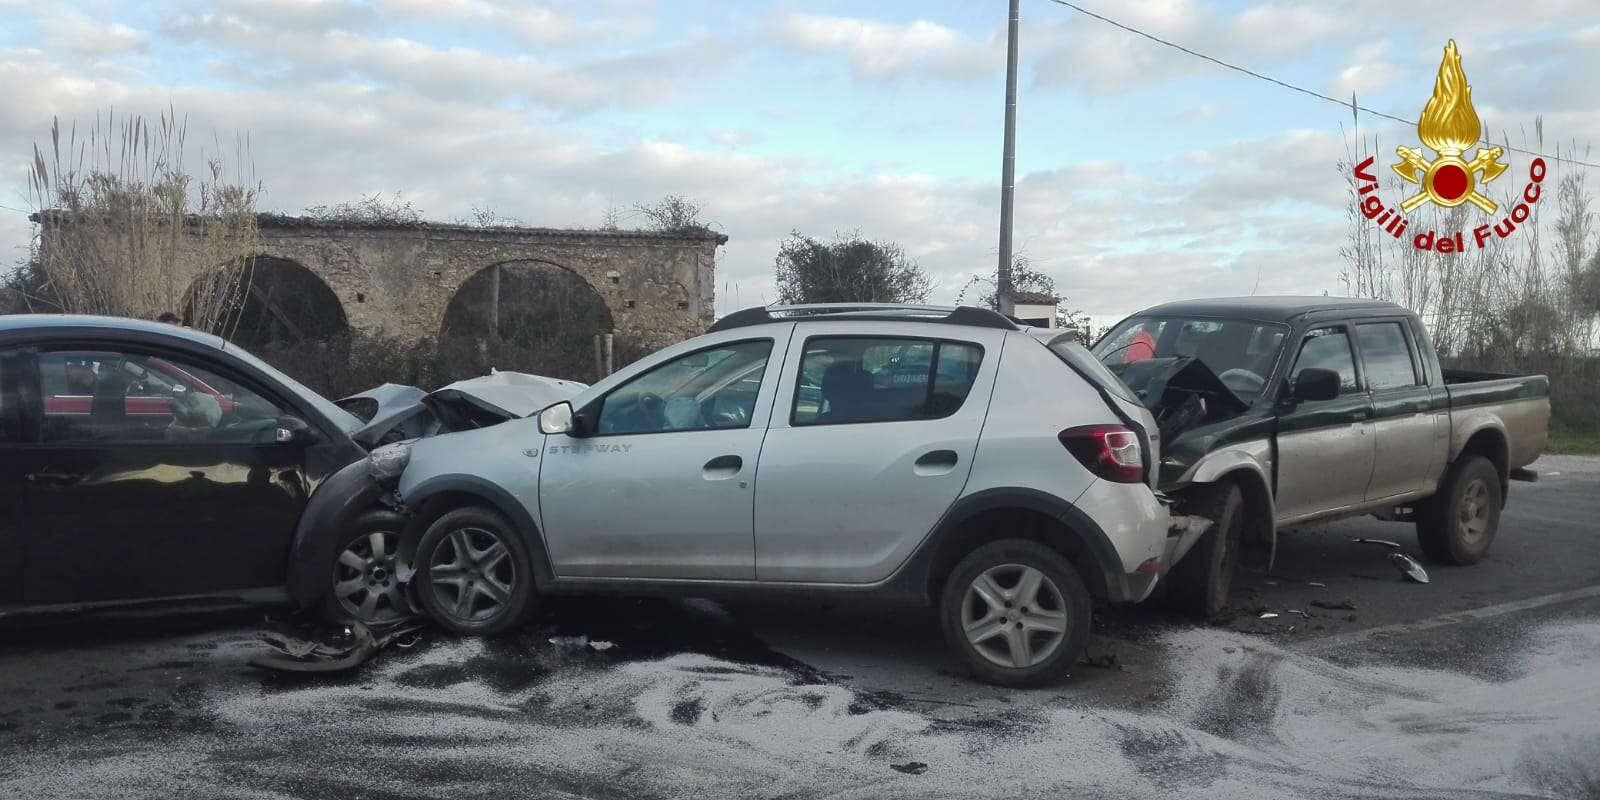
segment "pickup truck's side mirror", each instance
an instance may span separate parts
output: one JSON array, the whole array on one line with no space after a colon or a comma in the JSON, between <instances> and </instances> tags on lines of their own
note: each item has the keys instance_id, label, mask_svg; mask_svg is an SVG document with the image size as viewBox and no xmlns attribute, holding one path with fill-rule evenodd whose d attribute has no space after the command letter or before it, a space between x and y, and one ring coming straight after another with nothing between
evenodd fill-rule
<instances>
[{"instance_id":1,"label":"pickup truck's side mirror","mask_svg":"<svg viewBox=\"0 0 1600 800\"><path fill-rule=\"evenodd\" d=\"M1341 383L1340 376L1335 370L1309 367L1298 371L1290 390L1290 398L1299 401L1321 401L1334 399L1339 395Z\"/></svg>"}]
</instances>

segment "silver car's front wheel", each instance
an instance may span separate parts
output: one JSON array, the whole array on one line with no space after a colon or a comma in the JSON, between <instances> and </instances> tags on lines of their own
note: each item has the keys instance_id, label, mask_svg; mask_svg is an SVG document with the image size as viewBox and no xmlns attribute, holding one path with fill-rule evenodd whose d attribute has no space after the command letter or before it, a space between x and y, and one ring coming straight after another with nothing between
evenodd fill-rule
<instances>
[{"instance_id":1,"label":"silver car's front wheel","mask_svg":"<svg viewBox=\"0 0 1600 800\"><path fill-rule=\"evenodd\" d=\"M1090 622L1090 596L1075 568L1059 551L1037 540L1005 539L976 547L957 563L945 579L939 603L941 623L947 641L979 679L1006 686L1032 686L1060 677L1085 646Z\"/></svg>"},{"instance_id":2,"label":"silver car's front wheel","mask_svg":"<svg viewBox=\"0 0 1600 800\"><path fill-rule=\"evenodd\" d=\"M416 547L416 569L417 596L430 617L451 633L487 635L503 632L520 624L534 609L536 601L530 554L520 532L503 515L485 507L467 507L448 512L433 522Z\"/></svg>"},{"instance_id":3,"label":"silver car's front wheel","mask_svg":"<svg viewBox=\"0 0 1600 800\"><path fill-rule=\"evenodd\" d=\"M969 584L962 611L962 626L967 640L980 655L999 666L1013 668L1031 667L1048 659L1064 641L1068 624L1067 612L1058 587L1037 568L1020 564L1003 564L984 570Z\"/></svg>"}]
</instances>

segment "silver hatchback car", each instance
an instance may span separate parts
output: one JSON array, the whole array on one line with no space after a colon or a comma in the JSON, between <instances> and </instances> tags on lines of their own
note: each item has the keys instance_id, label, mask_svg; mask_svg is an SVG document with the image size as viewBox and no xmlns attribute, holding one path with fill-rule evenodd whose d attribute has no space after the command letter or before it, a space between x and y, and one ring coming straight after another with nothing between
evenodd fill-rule
<instances>
[{"instance_id":1,"label":"silver hatchback car","mask_svg":"<svg viewBox=\"0 0 1600 800\"><path fill-rule=\"evenodd\" d=\"M378 454L399 477L396 492L421 534L412 559L417 599L438 622L457 633L495 633L519 624L546 595L608 593L712 596L735 592L848 593L936 607L949 642L979 678L1005 685L1031 685L1061 674L1086 644L1092 597L1129 603L1148 597L1177 550L1169 512L1152 487L1158 458L1155 420L1119 380L1061 331L1023 327L1001 314L977 308L886 305L756 307L728 315L703 335L644 358L533 417L402 445Z\"/></svg>"}]
</instances>

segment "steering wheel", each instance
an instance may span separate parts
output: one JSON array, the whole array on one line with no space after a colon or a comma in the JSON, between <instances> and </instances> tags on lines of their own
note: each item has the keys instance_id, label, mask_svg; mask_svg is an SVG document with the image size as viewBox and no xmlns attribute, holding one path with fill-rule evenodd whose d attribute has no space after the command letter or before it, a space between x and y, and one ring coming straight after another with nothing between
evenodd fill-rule
<instances>
[{"instance_id":1,"label":"steering wheel","mask_svg":"<svg viewBox=\"0 0 1600 800\"><path fill-rule=\"evenodd\" d=\"M1265 388L1265 378L1249 369L1239 368L1233 368L1225 371L1218 376L1219 380L1236 393L1249 394L1257 394Z\"/></svg>"}]
</instances>

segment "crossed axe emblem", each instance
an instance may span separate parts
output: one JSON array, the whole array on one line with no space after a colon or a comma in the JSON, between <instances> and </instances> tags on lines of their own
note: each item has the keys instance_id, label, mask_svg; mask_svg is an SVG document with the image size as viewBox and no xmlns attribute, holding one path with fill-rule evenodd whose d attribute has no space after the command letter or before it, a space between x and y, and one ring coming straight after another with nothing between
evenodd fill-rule
<instances>
[{"instance_id":1,"label":"crossed axe emblem","mask_svg":"<svg viewBox=\"0 0 1600 800\"><path fill-rule=\"evenodd\" d=\"M1421 191L1402 201L1401 208L1408 213L1430 199L1444 207L1453 207L1468 201L1487 213L1494 214L1498 207L1496 203L1476 190L1475 184L1491 182L1505 171L1509 165L1498 161L1504 151L1501 147L1480 148L1471 161L1462 161L1459 151L1444 150L1432 161L1424 159L1421 148L1398 146L1395 151L1402 160L1391 167L1404 180L1421 186ZM1481 172L1481 178L1475 178Z\"/></svg>"}]
</instances>

